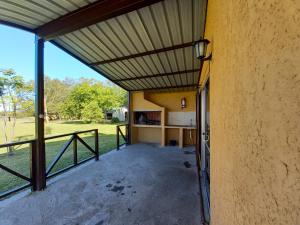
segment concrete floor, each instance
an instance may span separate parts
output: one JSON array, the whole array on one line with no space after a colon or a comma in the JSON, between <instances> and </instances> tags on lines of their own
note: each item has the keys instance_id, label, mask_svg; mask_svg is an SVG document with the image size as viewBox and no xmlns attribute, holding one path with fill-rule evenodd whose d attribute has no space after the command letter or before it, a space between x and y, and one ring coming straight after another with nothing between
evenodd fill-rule
<instances>
[{"instance_id":1,"label":"concrete floor","mask_svg":"<svg viewBox=\"0 0 300 225\"><path fill-rule=\"evenodd\" d=\"M196 171L195 156L192 148L179 149L175 147L158 148L149 144L137 144L124 148L119 151L114 151L102 156L100 160L79 168L49 184L45 191L33 193L5 204L0 204L0 225L70 225L151 225L202 225L202 219L200 207L199 188ZM192 166L188 169L184 164L187 160Z\"/></svg>"}]
</instances>

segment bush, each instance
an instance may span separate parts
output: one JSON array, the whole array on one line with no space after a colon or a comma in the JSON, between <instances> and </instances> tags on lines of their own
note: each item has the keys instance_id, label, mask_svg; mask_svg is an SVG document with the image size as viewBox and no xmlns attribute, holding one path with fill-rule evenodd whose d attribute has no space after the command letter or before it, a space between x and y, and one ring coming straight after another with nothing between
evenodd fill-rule
<instances>
[{"instance_id":1,"label":"bush","mask_svg":"<svg viewBox=\"0 0 300 225\"><path fill-rule=\"evenodd\" d=\"M119 118L115 117L113 117L111 121L113 123L119 123L120 122Z\"/></svg>"}]
</instances>

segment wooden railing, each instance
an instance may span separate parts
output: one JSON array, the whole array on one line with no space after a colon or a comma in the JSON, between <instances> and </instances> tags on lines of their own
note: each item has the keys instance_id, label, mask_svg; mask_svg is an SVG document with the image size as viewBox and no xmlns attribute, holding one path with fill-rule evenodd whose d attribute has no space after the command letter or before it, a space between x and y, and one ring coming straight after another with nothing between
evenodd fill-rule
<instances>
[{"instance_id":1,"label":"wooden railing","mask_svg":"<svg viewBox=\"0 0 300 225\"><path fill-rule=\"evenodd\" d=\"M120 125L117 125L116 128L116 138L117 146L117 150L119 150L121 146L125 145L129 143L129 137L128 132L129 134L128 130L129 128L128 124L124 124ZM124 143L120 144L120 134L123 139L124 141ZM121 127L122 127L125 126L125 135L121 129Z\"/></svg>"},{"instance_id":2,"label":"wooden railing","mask_svg":"<svg viewBox=\"0 0 300 225\"><path fill-rule=\"evenodd\" d=\"M57 175L66 171L91 159L95 158L96 161L100 160L99 159L99 147L98 136L98 132L97 128L92 130L88 130L65 134L48 137L45 138L45 141L64 137L69 136L71 136L67 142L62 147L59 152L47 168L46 171L46 177L47 179ZM73 142L73 164L67 167L52 173L51 172L68 148ZM93 153L93 156L88 158L81 161L78 161L78 150L77 146L78 140L84 147L85 145L86 149ZM95 145L94 149L89 145L81 138L80 139L79 134L87 133L91 133L89 132L94 132L95 141Z\"/></svg>"},{"instance_id":3,"label":"wooden railing","mask_svg":"<svg viewBox=\"0 0 300 225\"><path fill-rule=\"evenodd\" d=\"M59 135L48 137L46 137L44 141L56 139L68 136L71 136L69 140L65 143L56 156L45 170L46 175L46 179L50 178L66 171L87 161L92 159L99 160L99 146L98 129L92 129L94 130L89 130ZM15 146L18 146L26 144L30 144L30 176L27 176L11 168L0 163L0 169L4 170L10 174L19 178L27 182L26 184L12 189L4 192L0 193L0 199L4 198L23 189L31 187L32 191L36 191L36 181L34 173L34 168L38 166L33 159L34 152L36 151L36 140L25 140L27 141L22 141L4 144L0 145L0 149L3 148L11 148ZM69 166L55 172L51 174L51 172L55 166L59 161L68 148L73 142L73 164ZM93 153L93 156L80 161L78 161L78 150L77 145L78 141L88 150ZM93 148L82 139L79 134L94 132L95 143Z\"/></svg>"},{"instance_id":4,"label":"wooden railing","mask_svg":"<svg viewBox=\"0 0 300 225\"><path fill-rule=\"evenodd\" d=\"M0 168L5 171L27 182L26 183L26 184L12 189L7 191L0 194L0 199L24 189L29 187L33 187L32 171L33 165L34 167L33 162L31 157L30 160L30 177L29 177L14 170L2 164L0 164ZM16 146L24 145L25 144L29 144L30 146L30 154L32 155L35 150L35 140L25 140L27 141L22 141L4 144L2 144L0 145L0 149L5 148L12 148Z\"/></svg>"}]
</instances>

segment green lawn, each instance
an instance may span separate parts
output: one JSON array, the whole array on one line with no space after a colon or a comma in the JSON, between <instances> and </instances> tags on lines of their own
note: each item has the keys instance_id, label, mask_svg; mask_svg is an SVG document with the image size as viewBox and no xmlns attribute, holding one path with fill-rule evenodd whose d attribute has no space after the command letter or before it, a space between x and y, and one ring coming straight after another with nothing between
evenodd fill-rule
<instances>
[{"instance_id":1,"label":"green lawn","mask_svg":"<svg viewBox=\"0 0 300 225\"><path fill-rule=\"evenodd\" d=\"M71 133L77 131L81 131L93 129L98 129L99 135L100 156L109 151L116 148L116 124L94 124L96 123L87 124L81 121L54 121L46 124L45 127L46 136L51 136L60 134ZM12 155L6 154L7 148L0 148L0 164L8 167L26 176L30 176L30 149L28 144L19 146L14 150ZM34 139L34 122L33 118L25 118L23 119L18 119L15 130L15 141ZM71 136L46 141L46 162L47 166L51 163L62 147L68 140ZM0 169L0 193L26 183L25 181ZM73 163L73 146L72 143L52 171L53 172L62 169ZM93 155L90 151L78 141L78 162ZM93 148L95 140L92 132L87 134L79 134L80 137ZM0 144L4 143L1 129ZM0 123L0 127L2 130L2 120Z\"/></svg>"}]
</instances>

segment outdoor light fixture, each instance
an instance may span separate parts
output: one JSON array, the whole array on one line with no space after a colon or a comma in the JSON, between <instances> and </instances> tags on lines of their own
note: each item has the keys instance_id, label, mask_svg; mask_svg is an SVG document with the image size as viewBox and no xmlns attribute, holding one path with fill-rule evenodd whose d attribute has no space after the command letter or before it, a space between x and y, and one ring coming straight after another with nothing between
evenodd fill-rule
<instances>
[{"instance_id":1,"label":"outdoor light fixture","mask_svg":"<svg viewBox=\"0 0 300 225\"><path fill-rule=\"evenodd\" d=\"M187 107L186 100L186 99L184 96L181 100L181 107L182 109Z\"/></svg>"},{"instance_id":2,"label":"outdoor light fixture","mask_svg":"<svg viewBox=\"0 0 300 225\"><path fill-rule=\"evenodd\" d=\"M195 50L196 54L196 57L201 60L203 61L210 60L211 60L212 55L210 54L207 58L206 56L207 46L210 42L210 41L206 39L204 39L197 41L194 45Z\"/></svg>"}]
</instances>

